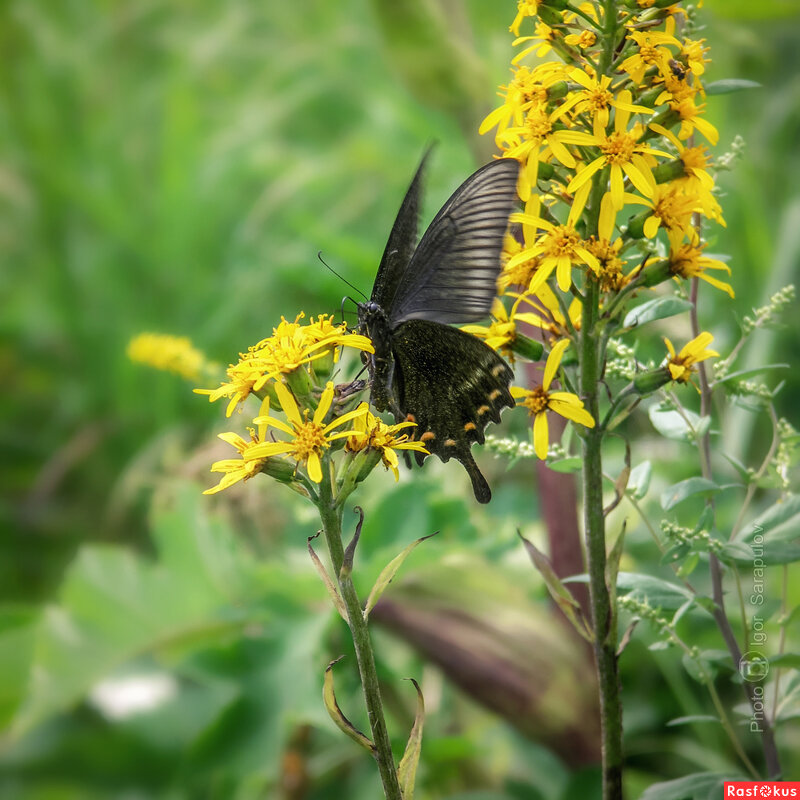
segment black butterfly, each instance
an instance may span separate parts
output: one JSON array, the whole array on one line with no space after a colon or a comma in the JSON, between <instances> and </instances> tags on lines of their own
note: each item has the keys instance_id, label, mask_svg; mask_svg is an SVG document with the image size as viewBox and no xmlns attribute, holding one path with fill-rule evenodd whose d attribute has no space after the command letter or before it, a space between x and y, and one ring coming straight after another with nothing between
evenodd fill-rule
<instances>
[{"instance_id":1,"label":"black butterfly","mask_svg":"<svg viewBox=\"0 0 800 800\"><path fill-rule=\"evenodd\" d=\"M484 504L491 499L491 490L470 453L472 442L484 443L484 429L489 421L499 422L501 409L515 405L508 387L514 373L498 354L479 339L449 325L480 320L488 315L496 290L504 235L515 203L519 163L512 159L495 160L478 170L461 185L440 210L417 246L417 229L424 156L397 215L379 267L370 300L358 305L359 330L371 339L376 353L368 358L372 403L379 411L390 410L398 422L407 419L417 423L414 435L445 463L453 456L467 468L477 500ZM420 465L426 454L416 453Z\"/></svg>"}]
</instances>

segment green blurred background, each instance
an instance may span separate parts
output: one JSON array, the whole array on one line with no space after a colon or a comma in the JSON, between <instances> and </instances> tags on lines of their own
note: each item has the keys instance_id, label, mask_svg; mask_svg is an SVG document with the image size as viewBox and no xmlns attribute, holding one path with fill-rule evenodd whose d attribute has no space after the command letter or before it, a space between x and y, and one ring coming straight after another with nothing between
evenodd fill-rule
<instances>
[{"instance_id":1,"label":"green blurred background","mask_svg":"<svg viewBox=\"0 0 800 800\"><path fill-rule=\"evenodd\" d=\"M278 488L254 481L229 499L203 499L222 415L177 378L127 361L127 340L147 329L187 336L223 364L270 332L281 314L336 312L347 289L315 259L319 249L331 265L367 292L400 198L427 143L438 142L428 181L427 217L491 149L473 133L507 75L514 3L468 0L253 2L76 0L10 0L0 5L0 204L2 421L0 499L0 724L9 726L0 751L0 798L279 797L284 798L375 797L373 766L331 728L318 699L322 668L347 647L344 632L325 612L324 593L308 567L304 538L315 530L314 519ZM727 228L714 231L713 251L730 254L736 300L704 291L701 319L723 349L736 338L738 319L797 276L800 250L800 11L794 0L707 0L700 18L712 51L708 77L755 79L763 89L708 98L708 115L721 132L719 155L740 135L747 145L732 171L720 175ZM578 717L592 713L581 687L584 654L562 631L515 544L515 525L538 529L531 463L523 461L505 475L490 509L475 511L464 478L435 465L397 489L388 478L369 496L362 556L364 586L403 544L440 527L442 533L418 559L405 587L411 602L459 563L474 594L429 600L489 613L475 598L501 584L521 584L497 605L527 611L505 633L524 631L571 662L559 695ZM425 675L432 709L420 776L420 797L561 797L594 784L597 773L561 745L537 743L538 697L516 731L473 704L396 638L377 631L396 739L410 723L414 698L399 677ZM646 640L629 654L626 730L631 739L632 787L731 762L720 737L710 733L701 749L686 728L664 733L663 722L708 701L672 658L646 650ZM153 710L114 716L97 685L134 675L167 698ZM746 356L752 364L793 359L797 351L796 325L760 333ZM763 432L744 411L730 423L731 452L743 457L758 449ZM342 693L352 717L363 723L351 674L342 666ZM780 401L790 419L800 381L793 373ZM483 457L497 484L504 465ZM531 669L529 652L520 655L520 670Z\"/></svg>"}]
</instances>

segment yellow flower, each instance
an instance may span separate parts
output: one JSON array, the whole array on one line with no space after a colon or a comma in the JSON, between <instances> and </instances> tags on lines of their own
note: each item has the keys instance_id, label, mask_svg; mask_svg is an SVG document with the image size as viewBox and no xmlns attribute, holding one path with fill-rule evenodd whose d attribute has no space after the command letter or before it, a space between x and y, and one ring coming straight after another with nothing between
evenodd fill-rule
<instances>
[{"instance_id":1,"label":"yellow flower","mask_svg":"<svg viewBox=\"0 0 800 800\"><path fill-rule=\"evenodd\" d=\"M367 337L349 332L345 323L334 325L330 315L320 315L316 320L312 317L307 325L300 324L299 320L305 315L301 312L292 323L282 317L278 326L273 329L273 335L250 347L247 353L240 353L239 363L230 365L227 371L228 380L215 389L195 389L195 393L208 395L211 403L224 396L230 399L225 415L230 417L235 408L253 392L259 393L267 383L282 374L288 374L307 364L329 356L335 361L339 347L345 346L368 352L373 352L372 344Z\"/></svg>"},{"instance_id":2,"label":"yellow flower","mask_svg":"<svg viewBox=\"0 0 800 800\"><path fill-rule=\"evenodd\" d=\"M555 128L549 115L543 107L536 106L527 111L524 126L510 127L497 137L506 149L505 156L515 158L524 163L524 168L520 171L519 193L522 200L527 201L535 188L538 178L538 167L540 160L547 162L554 156L566 167L573 168L577 165L575 159L565 145L570 131Z\"/></svg>"},{"instance_id":3,"label":"yellow flower","mask_svg":"<svg viewBox=\"0 0 800 800\"><path fill-rule=\"evenodd\" d=\"M520 52L512 59L512 64L517 64L533 51L538 58L542 58L551 51L552 47L551 43L554 39L557 31L546 23L542 21L536 23L534 36L520 37L513 42L511 46L516 46L526 41L534 41L538 43L531 45Z\"/></svg>"},{"instance_id":4,"label":"yellow flower","mask_svg":"<svg viewBox=\"0 0 800 800\"><path fill-rule=\"evenodd\" d=\"M641 198L635 195L625 193L624 198L626 202L649 206L653 210L644 222L643 231L646 238L654 238L661 226L669 232L680 232L684 235L689 237L693 235L692 215L696 212L702 212L702 207L696 195L673 183L657 185L652 199Z\"/></svg>"},{"instance_id":5,"label":"yellow flower","mask_svg":"<svg viewBox=\"0 0 800 800\"><path fill-rule=\"evenodd\" d=\"M524 247L513 235L507 232L501 256L502 270L497 282L498 295L504 295L510 286L515 286L527 288L540 265L539 257L531 257L516 261L513 266L509 266L513 258L523 251Z\"/></svg>"},{"instance_id":6,"label":"yellow flower","mask_svg":"<svg viewBox=\"0 0 800 800\"><path fill-rule=\"evenodd\" d=\"M267 426L260 423L257 433L253 428L249 428L251 440L248 442L236 433L229 432L218 434L219 438L236 448L241 458L235 459L226 459L215 462L210 471L223 473L223 477L217 485L204 491L203 494L211 495L223 490L240 481L245 481L264 470L268 457L256 458L247 458L247 454L256 446L263 442L266 434ZM265 414L269 412L269 398L263 398L260 413Z\"/></svg>"},{"instance_id":7,"label":"yellow flower","mask_svg":"<svg viewBox=\"0 0 800 800\"><path fill-rule=\"evenodd\" d=\"M668 46L681 47L680 43L672 34L674 30L674 19L668 18L665 32L656 31L632 32L626 37L637 45L638 52L625 59L620 66L622 70L628 73L636 85L642 85L645 73L652 65L662 68L673 55Z\"/></svg>"},{"instance_id":8,"label":"yellow flower","mask_svg":"<svg viewBox=\"0 0 800 800\"><path fill-rule=\"evenodd\" d=\"M408 434L397 435L400 430L407 427L413 427L417 424L407 421L392 425L387 425L378 417L370 413L367 402L362 402L356 410L356 416L353 423L353 431L346 444L346 449L352 452L358 452L367 448L380 452L384 467L393 471L397 481L399 478L397 450L412 450L427 454L429 453L423 443L411 440Z\"/></svg>"},{"instance_id":9,"label":"yellow flower","mask_svg":"<svg viewBox=\"0 0 800 800\"><path fill-rule=\"evenodd\" d=\"M684 383L689 382L694 372L694 365L711 357L716 357L720 354L715 351L706 349L713 340L713 335L708 332L702 332L682 348L680 352L676 354L675 350L670 340L666 338L664 340L669 352L669 357L666 363L666 367L673 381Z\"/></svg>"},{"instance_id":10,"label":"yellow flower","mask_svg":"<svg viewBox=\"0 0 800 800\"><path fill-rule=\"evenodd\" d=\"M730 274L730 268L722 261L703 255L704 244L698 246L696 236L689 242L683 242L681 231L673 231L668 234L670 245L669 263L670 269L675 276L689 280L696 277L725 292L733 299L734 293L731 285L708 274L706 270L719 270Z\"/></svg>"},{"instance_id":11,"label":"yellow flower","mask_svg":"<svg viewBox=\"0 0 800 800\"><path fill-rule=\"evenodd\" d=\"M695 40L685 39L682 45L681 54L687 61L691 72L696 76L701 76L705 70L705 64L710 62L704 57L710 48L704 45L706 39Z\"/></svg>"},{"instance_id":12,"label":"yellow flower","mask_svg":"<svg viewBox=\"0 0 800 800\"><path fill-rule=\"evenodd\" d=\"M507 86L500 86L500 96L504 98L503 104L488 114L479 127L479 134L483 135L493 128L497 127L496 140L500 147L500 136L512 122L518 127L523 125L526 112L532 108L546 106L548 99L548 90L553 84L566 79L566 69L564 65L553 62L545 62L532 69L524 64L512 69L513 79Z\"/></svg>"},{"instance_id":13,"label":"yellow flower","mask_svg":"<svg viewBox=\"0 0 800 800\"><path fill-rule=\"evenodd\" d=\"M574 393L560 391L550 392L549 388L558 369L564 352L569 345L569 340L563 339L552 348L545 366L542 385L531 390L527 390L520 387L511 387L511 394L519 400L518 404L526 407L534 418L533 431L534 450L540 459L546 459L549 445L549 432L546 411L549 409L570 420L591 428L596 424L589 412L585 410L583 403Z\"/></svg>"},{"instance_id":14,"label":"yellow flower","mask_svg":"<svg viewBox=\"0 0 800 800\"><path fill-rule=\"evenodd\" d=\"M657 183L644 155L668 155L638 141L645 130L638 123L631 131L627 130L632 108L631 93L626 89L618 94L620 105L616 110L613 133L608 134L596 116L593 134L580 131L571 131L562 136L563 142L599 148L602 154L580 169L567 186L567 191L574 192L590 180L593 174L606 166L610 166L610 189L615 211L623 207L624 179L625 174L634 186L646 197L652 197Z\"/></svg>"},{"instance_id":15,"label":"yellow flower","mask_svg":"<svg viewBox=\"0 0 800 800\"><path fill-rule=\"evenodd\" d=\"M574 68L569 73L569 78L580 85L583 89L571 92L565 100L551 116L554 121L570 110L573 114L588 113L592 115L593 125L596 118L603 129L608 125L610 107L622 108L631 113L653 114L652 109L626 102L622 92L616 99L610 87L612 80L610 76L601 76L599 80L580 68Z\"/></svg>"},{"instance_id":16,"label":"yellow flower","mask_svg":"<svg viewBox=\"0 0 800 800\"><path fill-rule=\"evenodd\" d=\"M694 133L695 129L703 135L712 145L717 145L719 138L719 134L716 128L709 122L701 117L707 104L696 106L693 99L688 97L678 101L670 101L669 105L672 110L677 113L681 121L681 127L678 135L682 139L687 139Z\"/></svg>"},{"instance_id":17,"label":"yellow flower","mask_svg":"<svg viewBox=\"0 0 800 800\"><path fill-rule=\"evenodd\" d=\"M174 373L189 380L198 380L205 373L213 372L218 367L206 359L205 355L194 347L189 337L179 337L163 334L143 333L130 340L127 350L128 358L132 361L146 364L157 369Z\"/></svg>"},{"instance_id":18,"label":"yellow flower","mask_svg":"<svg viewBox=\"0 0 800 800\"><path fill-rule=\"evenodd\" d=\"M537 290L535 295L528 293L520 295L511 295L518 298L515 308L523 302L531 306L533 312L515 314L514 318L522 320L550 334L550 339L552 343L571 334L557 297L547 283L543 283ZM567 315L573 331L581 328L582 305L579 298L573 298L567 310Z\"/></svg>"},{"instance_id":19,"label":"yellow flower","mask_svg":"<svg viewBox=\"0 0 800 800\"><path fill-rule=\"evenodd\" d=\"M597 260L587 248L587 244L575 229L575 222L583 206L576 198L571 209L566 224L554 225L548 221L528 214L520 213L512 214L511 222L521 222L533 230L541 228L545 231L533 245L527 247L508 261L507 269L512 269L529 258L540 257L541 263L536 271L528 288L534 294L555 269L559 288L563 291L568 291L572 284L571 268L573 264L584 264L595 270L599 267Z\"/></svg>"},{"instance_id":20,"label":"yellow flower","mask_svg":"<svg viewBox=\"0 0 800 800\"><path fill-rule=\"evenodd\" d=\"M508 360L513 362L513 354L510 348L516 337L516 324L513 317L513 309L510 316L500 299L495 298L491 311L492 320L488 326L476 325L469 325L461 326L461 330L484 340L488 346L499 352Z\"/></svg>"},{"instance_id":21,"label":"yellow flower","mask_svg":"<svg viewBox=\"0 0 800 800\"><path fill-rule=\"evenodd\" d=\"M585 49L594 45L597 40L597 35L592 31L584 30L578 34L570 34L564 37L564 40L566 44L577 47L581 49Z\"/></svg>"},{"instance_id":22,"label":"yellow flower","mask_svg":"<svg viewBox=\"0 0 800 800\"><path fill-rule=\"evenodd\" d=\"M334 386L332 382L328 382L312 418L309 420L309 410L305 408L302 415L292 394L282 383L276 382L274 387L283 411L286 415L288 423L271 416L267 413L256 418L255 423L276 429L292 437L291 441L278 441L262 442L249 448L243 455L246 460L261 459L278 455L286 455L294 459L298 465L305 464L309 478L316 483L320 483L322 479L321 457L334 440L350 437L358 433L352 430L333 432L337 428L364 413L360 408L336 418L327 425L323 424L331 406L334 393Z\"/></svg>"},{"instance_id":23,"label":"yellow flower","mask_svg":"<svg viewBox=\"0 0 800 800\"><path fill-rule=\"evenodd\" d=\"M540 4L541 0L518 0L517 5L517 14L509 29L515 36L519 36L519 29L523 20L528 17L535 17L538 12L538 7Z\"/></svg>"}]
</instances>

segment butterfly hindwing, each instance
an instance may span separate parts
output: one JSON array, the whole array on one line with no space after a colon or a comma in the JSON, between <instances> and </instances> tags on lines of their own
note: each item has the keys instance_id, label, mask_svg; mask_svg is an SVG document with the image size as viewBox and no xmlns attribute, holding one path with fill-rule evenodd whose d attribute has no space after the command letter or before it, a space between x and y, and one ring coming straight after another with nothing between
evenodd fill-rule
<instances>
[{"instance_id":1,"label":"butterfly hindwing","mask_svg":"<svg viewBox=\"0 0 800 800\"><path fill-rule=\"evenodd\" d=\"M514 406L508 386L514 374L500 356L479 339L458 329L425 320L411 320L402 324L393 332L392 345L395 365L394 389L401 416L417 423L412 436L424 443L429 452L446 461L454 457L463 464L471 478L476 499L485 504L491 497L491 492L471 453L472 443L484 443L484 429L489 422L499 422L502 408ZM416 453L418 463L422 463L425 454Z\"/></svg>"},{"instance_id":2,"label":"butterfly hindwing","mask_svg":"<svg viewBox=\"0 0 800 800\"><path fill-rule=\"evenodd\" d=\"M500 256L509 216L515 204L519 162L513 159L498 159L479 169L462 184L444 205L426 231L400 279L390 305L382 303L393 326L410 319L424 319L446 324L472 322L487 316L496 292L496 282L500 267Z\"/></svg>"}]
</instances>

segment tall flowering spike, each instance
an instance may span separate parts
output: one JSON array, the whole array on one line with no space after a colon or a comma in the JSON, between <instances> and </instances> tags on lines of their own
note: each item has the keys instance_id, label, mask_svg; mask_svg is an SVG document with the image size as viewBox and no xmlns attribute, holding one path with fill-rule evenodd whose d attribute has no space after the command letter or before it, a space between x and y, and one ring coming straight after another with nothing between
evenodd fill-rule
<instances>
[{"instance_id":1,"label":"tall flowering spike","mask_svg":"<svg viewBox=\"0 0 800 800\"><path fill-rule=\"evenodd\" d=\"M638 239L668 238L674 253L684 244L702 249L693 228L698 215L725 225L715 194L713 162L704 145L693 141L695 133L714 145L719 135L706 119L700 77L705 75L708 59L706 42L682 36L684 12L679 6L645 0L615 4L618 44L603 75L597 67L606 64L603 36L606 4L597 1L572 4L557 1L527 2L520 0L510 28L516 37L510 81L499 89L502 103L485 118L479 132L493 132L501 153L521 160L519 195L526 207L520 235L509 249L501 282L503 290L514 283L535 292L546 280L563 292L582 287L588 270L601 277L602 294L619 293L637 273L626 266L629 259L645 260L648 249L637 251ZM553 51L556 60L536 62L547 51ZM615 228L624 224L628 230L617 237Z\"/></svg>"}]
</instances>

